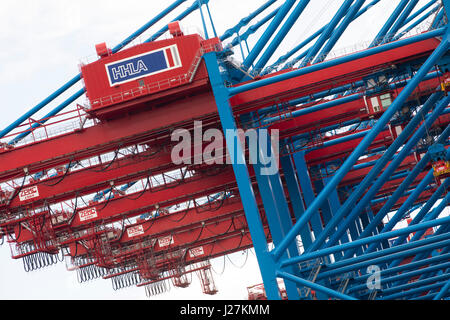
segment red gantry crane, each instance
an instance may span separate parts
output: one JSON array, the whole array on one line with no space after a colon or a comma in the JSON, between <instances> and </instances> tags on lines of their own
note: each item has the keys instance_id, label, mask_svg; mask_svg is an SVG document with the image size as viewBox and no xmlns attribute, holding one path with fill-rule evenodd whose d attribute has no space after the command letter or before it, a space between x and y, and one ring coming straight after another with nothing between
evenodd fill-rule
<instances>
[{"instance_id":1,"label":"red gantry crane","mask_svg":"<svg viewBox=\"0 0 450 320\"><path fill-rule=\"evenodd\" d=\"M254 247L264 284L249 288L249 299L443 299L449 295L449 218L441 215L448 202L448 177L450 170L448 152L449 58L448 1L433 1L418 7L419 1L401 0L372 43L336 57L329 54L349 25L381 1L345 0L330 22L268 67L287 34L293 31L312 1L302 0L268 1L219 37L216 33L207 0L196 0L162 29L137 46L129 43L187 1L178 0L112 50L104 43L96 45L98 60L81 66L79 74L0 133L0 236L10 244L13 259L22 259L26 271L36 270L66 259L68 270L77 272L80 283L99 278L111 279L114 291L132 286L144 287L148 297L165 292L172 286L188 288L193 273L197 274L204 294L213 295L219 292L212 276L210 260ZM31 117L81 80L84 87L38 121ZM183 33L182 19L199 9L205 34ZM369 287L370 267L378 266L383 280ZM251 48L246 40L259 29L264 32ZM233 48L240 47L243 61L238 63ZM187 141L188 148L180 148L180 140ZM77 101L84 94L88 103L84 104ZM395 226L404 220L408 222L402 229ZM272 11L255 24L256 17ZM209 37L207 25L215 34Z\"/></svg>"}]
</instances>

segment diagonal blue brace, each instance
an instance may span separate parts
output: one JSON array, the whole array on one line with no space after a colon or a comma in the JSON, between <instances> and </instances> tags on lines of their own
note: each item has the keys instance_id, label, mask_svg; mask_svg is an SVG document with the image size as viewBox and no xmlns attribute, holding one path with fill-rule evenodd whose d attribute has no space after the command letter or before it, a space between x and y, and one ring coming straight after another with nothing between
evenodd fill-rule
<instances>
[{"instance_id":1,"label":"diagonal blue brace","mask_svg":"<svg viewBox=\"0 0 450 320\"><path fill-rule=\"evenodd\" d=\"M324 200L325 201L357 161L364 153L379 133L387 124L393 116L403 105L407 99L426 75L428 72L443 55L446 54L450 44L450 34L449 29L447 29L442 41L438 47L431 55L412 79L400 93L391 106L384 112L382 116L354 151L347 159L316 199L306 211L301 220L297 222L289 233L280 245L274 249L273 254L278 261L284 251L297 235L300 229L304 227L309 220L319 208ZM377 48L383 48L381 46ZM401 42L401 40L396 43ZM304 70L309 68L304 68ZM273 77L273 79L278 77Z\"/></svg>"},{"instance_id":2,"label":"diagonal blue brace","mask_svg":"<svg viewBox=\"0 0 450 320\"><path fill-rule=\"evenodd\" d=\"M311 63L314 58L327 40L330 36L340 21L347 12L354 0L346 0L341 6L338 11L327 26L319 38L316 42L308 52L308 53L303 61L300 65L300 67L304 67L310 63Z\"/></svg>"},{"instance_id":3,"label":"diagonal blue brace","mask_svg":"<svg viewBox=\"0 0 450 320\"><path fill-rule=\"evenodd\" d=\"M14 122L9 126L0 132L0 138L5 136L26 120L32 116L47 105L69 89L81 80L81 74L79 74L73 78L40 103L30 110L25 114ZM187 0L177 0L167 8L151 20L112 49L113 54L117 52L127 45L152 26ZM58 112L74 101L83 94L84 94L84 90L79 90L73 97L71 102L63 105L65 106L58 111Z\"/></svg>"},{"instance_id":4,"label":"diagonal blue brace","mask_svg":"<svg viewBox=\"0 0 450 320\"><path fill-rule=\"evenodd\" d=\"M295 3L295 0L286 0L284 4L282 5L272 21L258 41L255 45L252 50L244 61L243 65L245 69L249 69L251 65L252 65L276 30L279 26L289 11Z\"/></svg>"},{"instance_id":5,"label":"diagonal blue brace","mask_svg":"<svg viewBox=\"0 0 450 320\"><path fill-rule=\"evenodd\" d=\"M437 108L433 111L432 115L427 118L425 122L414 134L408 141L400 152L370 188L368 192L364 196L351 211L345 221L345 226L351 223L367 205L370 201L380 189L385 182L392 174L411 150L423 136L446 107L450 101L450 97L446 97L439 103ZM382 168L400 146L408 137L413 129L422 118L422 111L427 112L424 107L410 122L403 132L393 143L366 178L363 181L358 188L358 190L364 190L367 184L371 182L372 175L377 175ZM326 246L333 245L337 240L339 235L345 231L345 229L341 229L331 237ZM373 222L375 224L377 220L379 224L384 216L377 214ZM367 236L371 230L367 227L361 236L362 237ZM353 252L348 252L344 257L349 257ZM362 192L355 192L354 194L357 196ZM349 205L354 203L352 200ZM346 214L344 210L342 214Z\"/></svg>"}]
</instances>

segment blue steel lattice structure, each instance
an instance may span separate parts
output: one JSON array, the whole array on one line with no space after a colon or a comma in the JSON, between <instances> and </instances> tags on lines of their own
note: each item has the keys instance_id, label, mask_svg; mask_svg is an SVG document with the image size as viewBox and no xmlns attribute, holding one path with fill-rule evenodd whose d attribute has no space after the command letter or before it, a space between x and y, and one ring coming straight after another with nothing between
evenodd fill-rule
<instances>
[{"instance_id":1,"label":"blue steel lattice structure","mask_svg":"<svg viewBox=\"0 0 450 320\"><path fill-rule=\"evenodd\" d=\"M199 271L205 294L217 293L208 280L208 259L254 246L264 284L264 295L271 300L282 299L278 279L284 279L287 298L292 300L329 299L361 300L420 299L447 299L450 295L449 251L450 237L450 217L443 214L449 200L450 154L448 150L450 31L448 27L449 0L432 0L419 7L419 0L401 0L374 39L358 51L330 58L333 48L355 20L370 14L370 9L382 1L345 0L329 22L284 55L276 57L277 51L312 2L308 0L268 1L218 37L207 0L195 0L170 22L179 22L198 9L204 33L203 46L192 67L188 87L196 82L203 65L208 81L188 94L196 97L207 92L217 117L208 116L208 125L224 132L236 132L240 129L254 129L263 138L262 129L280 133L278 170L269 173L266 155L258 145L258 162L250 164L245 143L234 135L224 135L232 165L212 169L233 171L232 180L218 183L204 168L179 166L164 162L164 152L173 147L162 139L167 136L161 127L128 141L126 136L74 150L81 155L53 154L17 167L6 165L20 152L51 143L55 137L49 137L40 143L27 140L86 92L84 87L36 122L30 118L82 79L82 74L76 76L0 133L2 140L0 182L13 184L12 191L0 191L0 234L20 249L14 258L50 259L65 250L78 269L88 268L95 277L112 278L114 289L131 285L146 286L146 293L166 291L165 281L172 278L174 286L187 287L186 274ZM60 192L71 177L84 172L82 161L112 151L115 156L91 176L92 184ZM127 50L130 43L188 0L177 1L111 50L110 56ZM84 121L93 120L93 129L104 130L104 120L89 108L80 108L82 126L77 132L84 135ZM73 214L61 219L68 225L60 226L60 214L51 207L74 199ZM57 179L46 199L42 190L48 172L59 167L62 174L47 179ZM170 31L175 38L184 36L172 32L170 23L144 41L151 44ZM157 198L165 186L175 190L161 196L156 204L146 199L147 188ZM189 215L190 211L218 205L208 217ZM117 208L124 211L119 214L103 214L103 219L87 224L85 220ZM139 149L153 139L162 147L155 152ZM208 228L231 219L231 226L209 234ZM136 157L143 156L139 161L162 161L138 170ZM182 213L175 228L165 217ZM92 194L90 203L78 209L79 201ZM191 129L192 125L187 111L182 125ZM249 41L258 31L262 34L251 48ZM242 64L233 57L235 46L241 55ZM228 250L220 251L213 244L221 241ZM119 162L130 161L126 175ZM142 182L143 188L133 195L132 190ZM173 99L190 100L178 92ZM168 176L175 170L180 170L180 177ZM134 208L129 199L143 202ZM152 184L158 173L163 182ZM196 236L191 239L184 235L187 230ZM126 224L127 218L138 218L134 223ZM23 240L27 229L31 240ZM145 234L148 238L137 240L132 239ZM227 207L241 205L228 213ZM272 148L273 139L264 142ZM30 128L21 128L27 120ZM244 244L245 234L251 241ZM228 239L239 239L231 245ZM236 219L243 223L235 227Z\"/></svg>"}]
</instances>

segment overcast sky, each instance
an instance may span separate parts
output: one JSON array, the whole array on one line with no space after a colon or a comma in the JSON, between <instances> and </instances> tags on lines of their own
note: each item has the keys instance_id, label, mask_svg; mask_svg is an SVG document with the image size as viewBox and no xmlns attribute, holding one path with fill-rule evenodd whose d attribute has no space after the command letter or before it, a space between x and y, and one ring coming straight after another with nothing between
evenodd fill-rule
<instances>
[{"instance_id":1,"label":"overcast sky","mask_svg":"<svg viewBox=\"0 0 450 320\"><path fill-rule=\"evenodd\" d=\"M0 42L2 46L0 53L0 87L2 99L1 108L0 128L4 128L21 115L78 73L78 64L87 57L95 57L95 44L106 41L111 48L148 21L172 1L154 0L149 1L137 0L120 1L114 0L20 0L1 0L0 5ZM75 273L66 271L63 263L37 272L25 273L21 261L11 260L9 246L4 244L0 249L0 299L146 299L144 288L132 288L114 293L109 280L98 280L88 284L78 285ZM254 254L237 253L225 259L225 270L222 276L213 272L220 293L212 298L202 295L198 280L195 275L189 289L173 289L167 294L155 298L162 299L246 299L248 286L262 283ZM325 24L342 4L344 0L312 0L271 61L283 54ZM362 41L372 40L400 0L382 0L379 4L351 25L335 48L345 48ZM216 29L220 35L266 1L262 0L211 0L210 5ZM189 30L202 29L198 10L181 24ZM214 270L219 274L223 271L224 258L213 261ZM255 44L260 33L248 39L250 47ZM158 31L164 24L157 24L146 36ZM188 1L182 8L186 8L193 1ZM172 13L164 22L174 18ZM237 268L246 262L245 268ZM239 49L235 55L240 59ZM428 1L421 0L422 5ZM65 96L54 102L61 101Z\"/></svg>"}]
</instances>

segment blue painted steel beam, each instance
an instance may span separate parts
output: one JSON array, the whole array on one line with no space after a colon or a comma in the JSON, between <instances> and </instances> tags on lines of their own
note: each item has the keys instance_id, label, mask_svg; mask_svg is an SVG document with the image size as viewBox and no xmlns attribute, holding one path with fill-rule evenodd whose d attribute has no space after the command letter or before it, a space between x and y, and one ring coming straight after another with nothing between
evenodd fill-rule
<instances>
[{"instance_id":1,"label":"blue painted steel beam","mask_svg":"<svg viewBox=\"0 0 450 320\"><path fill-rule=\"evenodd\" d=\"M386 164L390 161L395 153L409 137L416 127L424 118L424 114L427 114L433 105L434 99L430 98L424 106L414 117L396 140L391 145L364 179L343 206L341 213L335 217L339 221L350 212L345 219L344 227L349 224L356 219L359 214L376 194L405 158L441 114L450 101L450 97L445 97L438 105L433 112L431 116L427 117L425 122L413 135L407 142L400 152L378 178L377 177ZM345 232L345 228L342 228L332 235L326 246L332 245L338 241L340 235ZM378 179L372 185L369 190L355 207L354 204L374 179ZM322 237L316 240L311 249L319 247L324 241L326 237ZM371 224L380 223L384 216L377 214ZM367 228L360 237L368 235L374 229ZM397 199L393 198L392 202L396 202L404 189L399 189L398 195ZM349 257L353 252L348 252L344 257ZM338 222L329 223L330 228Z\"/></svg>"},{"instance_id":2,"label":"blue painted steel beam","mask_svg":"<svg viewBox=\"0 0 450 320\"><path fill-rule=\"evenodd\" d=\"M297 169L297 173L300 185L303 192L306 208L307 208L314 202L315 198L314 192L308 170L305 158L305 151L300 151L293 155L294 162ZM322 232L323 228L322 222L318 213L318 210L310 220L311 227L314 234L315 238ZM308 227L307 224L301 228L304 229Z\"/></svg>"},{"instance_id":3,"label":"blue painted steel beam","mask_svg":"<svg viewBox=\"0 0 450 320\"><path fill-rule=\"evenodd\" d=\"M289 16L263 53L258 61L254 67L254 71L259 74L258 70L262 70L265 66L290 30L295 23L303 12L311 0L300 0L297 5Z\"/></svg>"},{"instance_id":4,"label":"blue painted steel beam","mask_svg":"<svg viewBox=\"0 0 450 320\"><path fill-rule=\"evenodd\" d=\"M403 24L403 26L405 26L409 23L411 22L421 14L424 12L434 4L438 0L431 0L425 5L421 8L408 17ZM440 5L439 4L434 8L438 9Z\"/></svg>"},{"instance_id":5,"label":"blue painted steel beam","mask_svg":"<svg viewBox=\"0 0 450 320\"><path fill-rule=\"evenodd\" d=\"M447 51L450 45L449 41L450 33L446 31L443 41L422 66L413 78L410 83L406 85L392 104L384 113L363 140L335 174L325 188L318 196L314 202L305 212L302 219L298 221L282 243L272 252L275 259L279 259L282 253L294 239L300 230L318 209L323 201L325 201L357 161L370 145L376 137L384 128L393 116L405 102L418 85L423 79L434 65ZM400 40L385 46L391 46L406 40ZM305 68L297 71L289 72L295 74L310 68ZM378 50L384 46L379 46L379 47L367 50L367 51ZM311 67L329 64L325 61L324 63L312 66Z\"/></svg>"},{"instance_id":6,"label":"blue painted steel beam","mask_svg":"<svg viewBox=\"0 0 450 320\"><path fill-rule=\"evenodd\" d=\"M286 0L284 4L282 5L272 21L246 58L243 63L243 67L248 70L257 58L279 26L289 11L293 6L295 4L295 0Z\"/></svg>"},{"instance_id":7,"label":"blue painted steel beam","mask_svg":"<svg viewBox=\"0 0 450 320\"><path fill-rule=\"evenodd\" d=\"M443 298L445 298L444 297L450 289L450 279L442 288L439 292L434 298L433 300L439 300Z\"/></svg>"},{"instance_id":8,"label":"blue painted steel beam","mask_svg":"<svg viewBox=\"0 0 450 320\"><path fill-rule=\"evenodd\" d=\"M442 281L444 282L441 282L419 288L413 289L400 293L394 294L384 297L382 297L382 300L392 300L397 299L404 298L411 295L419 293L423 293L436 288L440 288L445 285L446 281Z\"/></svg>"},{"instance_id":9,"label":"blue painted steel beam","mask_svg":"<svg viewBox=\"0 0 450 320\"><path fill-rule=\"evenodd\" d=\"M343 20L332 34L328 41L324 46L313 63L319 63L325 60L327 56L331 51L337 42L343 34L352 21L354 21L357 14L366 0L357 0L348 11Z\"/></svg>"},{"instance_id":10,"label":"blue painted steel beam","mask_svg":"<svg viewBox=\"0 0 450 320\"><path fill-rule=\"evenodd\" d=\"M240 30L244 27L260 14L277 1L278 0L269 0L256 10L246 17L242 19L241 19L239 23L233 27L225 31L223 35L219 38L222 42L231 37L235 34L240 32Z\"/></svg>"},{"instance_id":11,"label":"blue painted steel beam","mask_svg":"<svg viewBox=\"0 0 450 320\"><path fill-rule=\"evenodd\" d=\"M400 28L403 26L406 20L419 1L420 0L410 0L408 4L401 14L397 19L394 24L384 38L382 42L383 43L391 41L391 38L395 36Z\"/></svg>"},{"instance_id":12,"label":"blue painted steel beam","mask_svg":"<svg viewBox=\"0 0 450 320\"><path fill-rule=\"evenodd\" d=\"M422 222L422 223L406 227L401 229L380 234L360 239L354 241L339 245L315 251L309 253L305 253L298 257L281 261L280 266L285 267L289 265L296 264L303 262L312 260L332 254L336 252L343 251L363 245L393 238L403 235L407 235L411 233L416 232L420 230L426 230L430 228L442 225L450 224L450 216L445 218L437 219L432 221Z\"/></svg>"},{"instance_id":13,"label":"blue painted steel beam","mask_svg":"<svg viewBox=\"0 0 450 320\"><path fill-rule=\"evenodd\" d=\"M336 291L330 289L326 287L301 278L285 272L282 272L278 271L277 274L278 277L298 283L298 284L312 289L330 296L333 297L344 300L357 300L356 298L346 295Z\"/></svg>"},{"instance_id":14,"label":"blue painted steel beam","mask_svg":"<svg viewBox=\"0 0 450 320\"><path fill-rule=\"evenodd\" d=\"M313 61L314 58L327 40L332 34L338 24L347 12L354 0L346 0L341 6L335 15L325 29L319 38L316 42L311 48L308 52L302 63L300 64L300 68L304 67Z\"/></svg>"},{"instance_id":15,"label":"blue painted steel beam","mask_svg":"<svg viewBox=\"0 0 450 320\"><path fill-rule=\"evenodd\" d=\"M380 44L383 40L388 32L391 28L394 23L401 14L401 13L409 2L409 0L401 0L401 1L395 9L375 38L372 43L369 47L374 47Z\"/></svg>"},{"instance_id":16,"label":"blue painted steel beam","mask_svg":"<svg viewBox=\"0 0 450 320\"><path fill-rule=\"evenodd\" d=\"M399 274L391 277L385 278L386 277L381 277L380 281L380 285L383 285L387 283L404 279L407 279L413 277L419 276L425 272L427 272L445 269L449 267L450 267L450 262L445 262L447 263L438 264L434 266L426 267L421 269L408 272ZM360 284L358 285L352 286L348 289L348 293L352 293L356 291L368 289L366 284Z\"/></svg>"},{"instance_id":17,"label":"blue painted steel beam","mask_svg":"<svg viewBox=\"0 0 450 320\"><path fill-rule=\"evenodd\" d=\"M440 256L436 256L402 265L397 267L381 270L381 277L387 279L387 275L393 274L410 272L410 270L418 270L434 263L438 264L441 263L447 263L450 258L450 253L448 253ZM353 279L353 282L357 283L366 282L370 275L371 274L364 274L366 275L359 276Z\"/></svg>"},{"instance_id":18,"label":"blue painted steel beam","mask_svg":"<svg viewBox=\"0 0 450 320\"><path fill-rule=\"evenodd\" d=\"M204 15L202 9L202 5L201 0L197 0L198 5L198 9L200 13L203 26L204 31L205 39L209 39L209 37L208 32Z\"/></svg>"},{"instance_id":19,"label":"blue painted steel beam","mask_svg":"<svg viewBox=\"0 0 450 320\"><path fill-rule=\"evenodd\" d=\"M397 259L413 256L425 251L444 248L450 244L449 235L447 232L447 234L425 239L397 247L386 249L366 255L341 261L334 264L327 265L327 270L319 274L317 278L318 280L323 279L355 270L361 270L371 265L379 265L383 263ZM445 239L439 242L438 239ZM411 248L413 249L406 249Z\"/></svg>"},{"instance_id":20,"label":"blue painted steel beam","mask_svg":"<svg viewBox=\"0 0 450 320\"><path fill-rule=\"evenodd\" d=\"M312 41L321 35L328 25L327 24L294 48L284 55L279 58L277 62L276 62L271 66L266 69L268 73L269 69L273 69L283 63L293 55ZM374 0L363 8L358 12L353 21L357 19L366 12L381 0ZM291 68L302 59L306 55L308 51L305 52L284 66L283 69Z\"/></svg>"},{"instance_id":21,"label":"blue painted steel beam","mask_svg":"<svg viewBox=\"0 0 450 320\"><path fill-rule=\"evenodd\" d=\"M439 9L439 6L435 6L437 7L433 8L422 17L416 21L404 30L399 33L399 34L392 38L392 41L395 41L399 39L422 23Z\"/></svg>"},{"instance_id":22,"label":"blue painted steel beam","mask_svg":"<svg viewBox=\"0 0 450 320\"><path fill-rule=\"evenodd\" d=\"M281 7L279 7L266 16L260 21L259 21L250 27L241 35L233 39L233 40L230 45L232 47L236 46L242 42L240 41L247 41L248 37L253 34L269 21L274 18L279 11L280 11ZM247 45L247 49L249 49L248 47Z\"/></svg>"},{"instance_id":23,"label":"blue painted steel beam","mask_svg":"<svg viewBox=\"0 0 450 320\"><path fill-rule=\"evenodd\" d=\"M294 164L291 155L287 156L281 157L280 162L282 166L285 178L290 200L292 205L293 212L295 216L296 220L300 219L305 210L304 201L301 192L298 178L295 172ZM300 231L300 235L304 249L308 249L312 242L311 232L308 225Z\"/></svg>"},{"instance_id":24,"label":"blue painted steel beam","mask_svg":"<svg viewBox=\"0 0 450 320\"><path fill-rule=\"evenodd\" d=\"M207 3L206 2L206 7L208 15L210 20L211 26L213 30L214 37L217 37L217 34L214 22L212 17L211 12L209 8L209 4Z\"/></svg>"}]
</instances>

